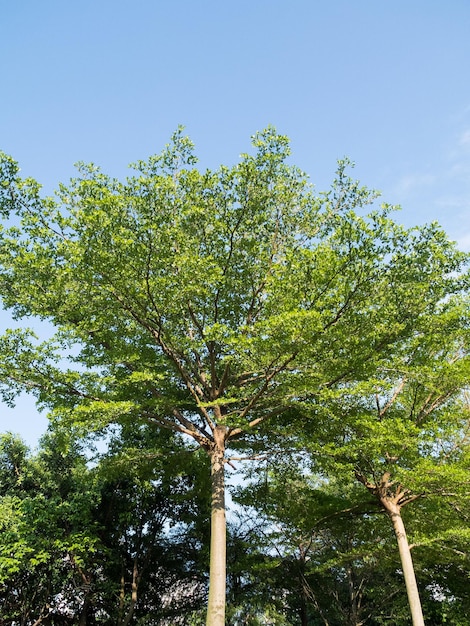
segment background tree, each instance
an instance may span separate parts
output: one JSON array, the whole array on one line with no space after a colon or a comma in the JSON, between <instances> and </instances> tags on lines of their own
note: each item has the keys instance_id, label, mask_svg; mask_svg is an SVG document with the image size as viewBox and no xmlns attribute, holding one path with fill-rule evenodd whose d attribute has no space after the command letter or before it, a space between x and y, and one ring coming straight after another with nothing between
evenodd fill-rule
<instances>
[{"instance_id":1,"label":"background tree","mask_svg":"<svg viewBox=\"0 0 470 626\"><path fill-rule=\"evenodd\" d=\"M122 626L144 620L149 624L184 623L188 612L201 606L206 599L207 521L209 514L209 501L202 485L206 460L186 451L184 467L177 470L182 444L172 441L173 437L144 428L114 435L107 454L91 463L77 444L56 434L45 437L37 455L30 457L21 441L9 435L2 437L0 470L2 491L1 508L0 598L1 614L0 623L43 624L97 624ZM167 463L169 458L175 460L171 467Z\"/></svg>"},{"instance_id":2,"label":"background tree","mask_svg":"<svg viewBox=\"0 0 470 626\"><path fill-rule=\"evenodd\" d=\"M97 494L86 467L86 459L73 447L66 452L59 452L57 442L51 437L39 457L29 457L23 443L11 435L3 435L1 443L1 508L4 515L0 529L1 542L0 567L1 576L0 587L1 624L17 623L25 625L47 623L67 624L73 616L76 623L85 624L91 586L89 563L100 548L92 520L91 511ZM13 462L15 471L7 476ZM20 448L23 452L21 458L16 453ZM51 616L55 616L55 622L51 622Z\"/></svg>"},{"instance_id":3,"label":"background tree","mask_svg":"<svg viewBox=\"0 0 470 626\"><path fill-rule=\"evenodd\" d=\"M469 378L468 323L468 305L466 301L444 299L439 303L421 331L410 337L403 353L394 351L376 379L347 388L329 406L333 420L345 420L348 425L342 435L342 440L332 438L332 444L323 448L323 453L330 451L334 458L345 460L356 477L376 499L393 524L397 540L414 624L424 624L417 586L402 514L403 507L425 496L431 502L448 493L464 501L467 490L467 479L462 471L461 458L465 458L468 441L468 403L465 391ZM455 528L451 531L448 515L441 518L442 508L436 501L431 523L423 521L421 529L428 528L431 535L465 534L469 529L458 529L459 521L454 517Z\"/></svg>"},{"instance_id":4,"label":"background tree","mask_svg":"<svg viewBox=\"0 0 470 626\"><path fill-rule=\"evenodd\" d=\"M334 477L328 480L307 473L307 465L286 467L271 463L269 470L256 482L238 490L238 496L245 506L250 505L256 530L253 538L265 560L259 560L268 573L261 580L269 579L271 584L270 594L280 605L288 618L288 623L306 625L346 624L354 626L379 623L380 617L387 615L397 618L406 606L399 606L398 583L393 558L393 546L391 533L380 533L381 522L373 500L364 498L359 486L335 481ZM386 580L387 594L382 592Z\"/></svg>"},{"instance_id":5,"label":"background tree","mask_svg":"<svg viewBox=\"0 0 470 626\"><path fill-rule=\"evenodd\" d=\"M265 605L274 602L289 624L374 626L391 622L400 626L410 623L409 608L403 586L403 575L397 556L396 538L391 524L384 523L384 512L362 486L352 481L352 473L325 478L308 472L307 462L287 466L270 461L268 468L251 474L251 482L237 489L237 500L244 506L250 532L245 534L248 545L245 551L249 558L247 567L242 555L238 560L239 577L244 583L243 594L249 608L252 599L263 598ZM468 532L467 462L462 459L446 472L433 473L434 490L428 482L428 494L405 509L406 522L412 541L426 624L465 623L470 599L467 582L469 569ZM457 492L445 491L456 486L457 473L462 481ZM247 623L253 614L247 611Z\"/></svg>"},{"instance_id":6,"label":"background tree","mask_svg":"<svg viewBox=\"0 0 470 626\"><path fill-rule=\"evenodd\" d=\"M170 431L159 431L147 426L126 428L112 438L107 452L100 460L96 470L101 485L99 506L95 513L101 530L100 537L109 554L103 571L115 597L120 599L112 612L109 608L110 623L125 625L141 620L157 624L184 624L189 611L200 608L207 598L206 570L208 558L208 541L207 524L210 514L210 505L206 489L206 458L189 450Z\"/></svg>"},{"instance_id":7,"label":"background tree","mask_svg":"<svg viewBox=\"0 0 470 626\"><path fill-rule=\"evenodd\" d=\"M331 192L315 197L305 175L287 163L288 141L270 128L254 137L255 156L243 155L239 164L201 173L195 167L190 142L178 131L162 154L135 165L138 174L123 183L104 175L94 165L80 165L78 178L60 187L56 198L42 198L36 181L20 179L16 162L3 154L0 165L0 206L7 223L0 238L0 295L16 317L34 316L49 320L59 331L54 340L37 345L23 332L10 332L1 340L1 370L7 400L19 389L33 390L56 419L97 430L112 422L147 423L186 435L207 452L211 461L212 493L210 583L207 623L220 626L225 622L225 539L224 466L227 449L267 444L268 421L278 437L288 436L291 406L313 396L326 403L329 393L352 381L369 379L392 349L423 329L422 322L435 311L436 303L462 287L453 277L464 261L436 224L408 231L392 221L387 207L363 214L378 195L359 186L346 175L347 162L341 162ZM70 349L70 367L61 360Z\"/></svg>"}]
</instances>

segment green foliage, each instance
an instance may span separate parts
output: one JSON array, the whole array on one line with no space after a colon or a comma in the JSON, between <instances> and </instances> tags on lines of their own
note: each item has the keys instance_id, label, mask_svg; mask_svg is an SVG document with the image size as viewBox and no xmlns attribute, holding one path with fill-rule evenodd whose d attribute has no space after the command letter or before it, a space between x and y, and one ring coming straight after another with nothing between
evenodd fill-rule
<instances>
[{"instance_id":1,"label":"green foliage","mask_svg":"<svg viewBox=\"0 0 470 626\"><path fill-rule=\"evenodd\" d=\"M270 127L253 137L254 155L243 154L238 165L202 172L194 167L193 146L179 128L161 154L133 165L137 172L123 183L102 173L95 165L78 164L78 177L60 187L55 198L41 198L39 184L21 179L12 158L3 155L1 162L1 208L7 219L0 235L0 295L16 317L35 316L50 320L59 332L54 340L38 344L25 331L8 333L2 340L1 372L6 398L11 401L16 390L29 389L59 418L97 431L114 422L145 421L185 433L205 448L211 444L215 424L228 426L227 440L239 441L241 432L252 433L255 426L305 400L328 400L328 393L358 381L368 380L394 355L407 355L410 345L426 335L430 323L448 297L463 288L457 275L465 260L436 224L407 230L389 218L390 206L367 210L378 196L348 177L349 161L339 161L337 176L329 193L315 195L306 175L286 161L289 154L288 140ZM72 354L68 366L62 356L65 350Z\"/></svg>"},{"instance_id":2,"label":"green foliage","mask_svg":"<svg viewBox=\"0 0 470 626\"><path fill-rule=\"evenodd\" d=\"M328 481L308 472L306 463L294 467L271 463L257 475L252 473L252 482L235 490L236 500L248 508L238 532L244 537L244 551L236 555L238 579L243 582L239 595L248 606L260 599L265 606L273 596L278 600L277 609L284 612L291 624L357 624L363 621L374 625L392 623L402 625L409 623L409 613L393 531L374 500L359 484L344 479L336 480L332 474ZM469 608L468 577L469 568L468 535L469 497L442 498L442 493L416 501L403 512L413 545L413 553L426 621L433 624L464 623ZM440 482L441 489L450 485Z\"/></svg>"},{"instance_id":3,"label":"green foliage","mask_svg":"<svg viewBox=\"0 0 470 626\"><path fill-rule=\"evenodd\" d=\"M202 484L207 459L190 452L169 434L146 428L113 434L107 453L90 466L77 443L59 433L45 437L38 455L30 456L21 441L7 434L2 438L0 470L3 493L0 508L0 623L9 624L22 619L26 625L42 617L58 624L76 623L86 615L97 624L124 624L127 618L133 620L146 619L158 623L165 619L178 624L187 611L200 606L206 596L207 524L210 504ZM19 449L23 452L22 460L11 477L7 475ZM139 603L135 607L131 600L131 586L136 580ZM24 476L28 476L29 482L25 487Z\"/></svg>"},{"instance_id":4,"label":"green foliage","mask_svg":"<svg viewBox=\"0 0 470 626\"><path fill-rule=\"evenodd\" d=\"M377 195L349 177L350 162L341 160L330 191L317 195L303 172L289 164L289 141L270 127L252 137L253 154L243 154L236 166L203 171L197 169L191 141L178 129L162 153L133 165L134 173L123 182L110 177L93 164L78 164L77 177L61 187L53 198L42 198L38 182L20 177L18 166L8 155L0 154L0 297L16 318L40 318L51 323L57 334L42 342L29 330L9 330L0 340L0 390L9 404L20 391L30 391L49 412L56 433L66 433L52 455L32 461L18 442L5 440L0 480L7 484L0 520L19 559L11 561L12 548L3 550L5 576L35 570L37 577L67 580L69 590L81 576L82 611L108 594L107 584L101 585L95 563L106 555L113 594L120 596L118 569L129 582L158 558L173 565L148 574L139 589L157 589L158 579L186 581L181 554L194 566L196 605L201 582L195 550L206 544L207 532L193 516L209 504L203 477L209 465L196 450L229 446L236 455L306 450L312 458L315 475L336 479L330 485L305 483L303 475L292 476L262 513L268 520L280 519L285 535L279 557L257 551L239 535L233 544L266 580L264 587L235 567L230 589L234 620L293 620L317 605L316 621L332 594L308 596L327 575L336 596L331 621L344 623L348 581L361 589L378 569L383 584L394 585L394 569L381 566L389 541L374 543L378 517L368 511L344 516L338 500L356 501L356 491L348 486L354 473L369 489L390 482L390 498L406 484L405 498L426 494L442 515L439 540L458 550L466 535L448 510L430 496L442 484L457 486L454 503L464 502L464 435L469 407L463 392L469 377L468 256L458 251L436 223L407 230L391 218L393 206L377 206ZM64 444L88 433L111 433L117 427L108 457L92 472L76 449ZM162 614L154 605L144 616L126 590L115 622ZM308 536L317 561L299 560L299 537ZM426 531L417 541L430 546L439 538ZM44 544L28 534L28 526L43 531ZM339 525L331 530L319 522L332 517ZM278 578L282 570L292 577L293 587ZM251 600L243 605L239 595L252 588ZM62 467L59 482L51 470L52 462ZM441 573L441 589L456 576ZM446 528L444 508L453 519ZM111 520L111 533L99 532ZM402 607L392 618L400 624ZM345 533L346 520L355 533Z\"/></svg>"}]
</instances>

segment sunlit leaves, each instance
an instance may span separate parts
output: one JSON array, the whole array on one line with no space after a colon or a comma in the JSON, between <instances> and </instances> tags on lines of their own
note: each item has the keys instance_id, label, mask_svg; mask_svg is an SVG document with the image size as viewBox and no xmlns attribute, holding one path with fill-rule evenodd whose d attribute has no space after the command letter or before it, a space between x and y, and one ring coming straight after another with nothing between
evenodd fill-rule
<instances>
[{"instance_id":1,"label":"sunlit leaves","mask_svg":"<svg viewBox=\"0 0 470 626\"><path fill-rule=\"evenodd\" d=\"M382 376L386 367L396 368L390 381L404 373L410 353L416 361L431 331L436 337L445 307L465 285L460 272L466 261L436 224L408 230L391 219L392 206L374 207L378 195L348 176L352 163L341 160L331 190L316 195L305 173L289 163L289 140L270 126L252 137L253 154L244 152L236 165L202 172L195 167L194 146L179 127L162 153L132 165L136 173L123 182L108 176L93 164L79 164L77 177L61 187L55 198L42 199L36 182L20 178L14 161L3 155L2 176L6 210L17 212L21 223L6 224L0 236L0 289L3 301L18 316L38 316L49 320L58 329L59 357L54 357L52 343L36 344L23 336L18 350L7 335L2 356L6 396L10 401L20 388L36 389L42 403L85 425L135 419L189 432L204 446L218 420L233 428L235 434L297 405L299 414L311 405L328 432L325 416L334 414L328 394L346 407L349 394L358 397L361 384Z\"/></svg>"}]
</instances>

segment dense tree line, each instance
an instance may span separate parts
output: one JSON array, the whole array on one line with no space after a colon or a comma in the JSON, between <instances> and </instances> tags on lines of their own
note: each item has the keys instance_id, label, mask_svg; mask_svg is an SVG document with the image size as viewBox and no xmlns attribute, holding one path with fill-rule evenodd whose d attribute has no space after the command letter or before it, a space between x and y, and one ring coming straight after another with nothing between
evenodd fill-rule
<instances>
[{"instance_id":1,"label":"dense tree line","mask_svg":"<svg viewBox=\"0 0 470 626\"><path fill-rule=\"evenodd\" d=\"M199 607L206 597L206 573L208 500L201 486L201 459L191 453L182 466L180 458L168 465L167 460L176 454L174 442L158 440L152 430L111 441L110 450L98 463L92 463L76 443L51 435L46 436L38 453L32 457L22 442L8 433L1 440L1 492L2 498L0 624L131 624L144 617L154 623L179 623L178 618Z\"/></svg>"},{"instance_id":2,"label":"dense tree line","mask_svg":"<svg viewBox=\"0 0 470 626\"><path fill-rule=\"evenodd\" d=\"M43 342L22 326L0 337L0 386L4 400L13 404L16 393L28 390L49 413L52 427L38 454L30 458L22 443L7 435L3 440L2 531L6 536L0 563L6 615L22 624L59 623L200 623L207 604L207 624L373 624L406 622L405 603L396 583L403 577L413 625L461 619L458 607L468 602L456 583L467 573L468 410L469 351L468 260L435 224L406 229L391 218L393 207L376 204L378 194L361 186L348 175L348 161L341 161L330 191L316 195L305 174L289 162L289 140L269 128L253 137L254 155L243 154L238 165L199 172L191 143L179 129L162 153L133 165L136 174L122 182L103 174L97 166L80 164L77 177L50 198L42 198L38 182L20 177L17 163L5 154L0 159L0 297L15 318L47 319L57 332ZM226 470L251 458L256 471L237 492L239 517L226 526ZM86 445L104 435L107 448L93 460L85 455ZM436 559L436 545L451 556Z\"/></svg>"},{"instance_id":3,"label":"dense tree line","mask_svg":"<svg viewBox=\"0 0 470 626\"><path fill-rule=\"evenodd\" d=\"M172 437L156 437L153 429L114 434L107 450L90 459L89 450L67 436L50 433L43 438L39 451L32 455L19 438L4 433L0 445L1 524L0 529L0 625L139 624L203 624L207 598L210 501L207 496L206 457L190 451ZM235 502L229 521L228 597L227 624L324 625L409 624L409 611L394 537L375 501L360 485L308 473L306 460L288 463L258 462L243 483L232 489ZM468 538L469 498L466 494L468 479L459 489L455 476L410 506L406 524L415 544L413 551L427 624L465 624L470 607ZM469 459L460 459L460 478L469 471ZM443 498L442 487L457 489Z\"/></svg>"}]
</instances>

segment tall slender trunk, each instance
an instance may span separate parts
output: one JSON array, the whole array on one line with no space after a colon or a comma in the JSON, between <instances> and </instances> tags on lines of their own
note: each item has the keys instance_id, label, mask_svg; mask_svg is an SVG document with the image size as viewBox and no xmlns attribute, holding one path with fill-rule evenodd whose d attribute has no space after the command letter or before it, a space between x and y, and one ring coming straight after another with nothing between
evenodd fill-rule
<instances>
[{"instance_id":1,"label":"tall slender trunk","mask_svg":"<svg viewBox=\"0 0 470 626\"><path fill-rule=\"evenodd\" d=\"M347 566L347 576L349 595L350 606L349 615L349 623L354 626L358 626L359 622L359 609L357 599L358 599L358 595L355 584L353 573L351 566Z\"/></svg>"},{"instance_id":2,"label":"tall slender trunk","mask_svg":"<svg viewBox=\"0 0 470 626\"><path fill-rule=\"evenodd\" d=\"M306 566L305 568L308 551L300 542L299 549L299 580L300 606L299 610L300 624L302 626L308 626L308 596L309 586L305 574Z\"/></svg>"},{"instance_id":3,"label":"tall slender trunk","mask_svg":"<svg viewBox=\"0 0 470 626\"><path fill-rule=\"evenodd\" d=\"M301 588L300 605L299 614L300 618L300 622L301 626L308 626L307 601L306 603L306 601L305 594Z\"/></svg>"},{"instance_id":4,"label":"tall slender trunk","mask_svg":"<svg viewBox=\"0 0 470 626\"><path fill-rule=\"evenodd\" d=\"M357 470L355 474L357 479L364 484L369 491L376 497L392 522L398 545L413 626L425 626L419 594L410 549L401 513L401 508L417 499L420 496L412 494L400 484L396 484L391 479L390 472L385 472L380 480L369 481L361 471Z\"/></svg>"},{"instance_id":5,"label":"tall slender trunk","mask_svg":"<svg viewBox=\"0 0 470 626\"><path fill-rule=\"evenodd\" d=\"M399 551L405 582L411 613L413 626L425 626L419 593L418 589L409 545L402 516L401 517L400 507L396 505L392 507L389 503L385 509L392 522L397 540Z\"/></svg>"},{"instance_id":6,"label":"tall slender trunk","mask_svg":"<svg viewBox=\"0 0 470 626\"><path fill-rule=\"evenodd\" d=\"M226 428L217 426L214 432L214 445L209 452L211 460L211 489L212 493L211 508L211 528L210 561L209 592L206 626L225 626L226 580L226 522L225 499L225 485L224 464Z\"/></svg>"},{"instance_id":7,"label":"tall slender trunk","mask_svg":"<svg viewBox=\"0 0 470 626\"><path fill-rule=\"evenodd\" d=\"M133 571L133 576L131 588L131 600L130 605L125 614L123 610L125 605L123 603L121 611L121 616L118 623L118 626L128 626L132 619L134 613L138 598L138 585L140 577L138 567L137 556L134 560Z\"/></svg>"}]
</instances>

